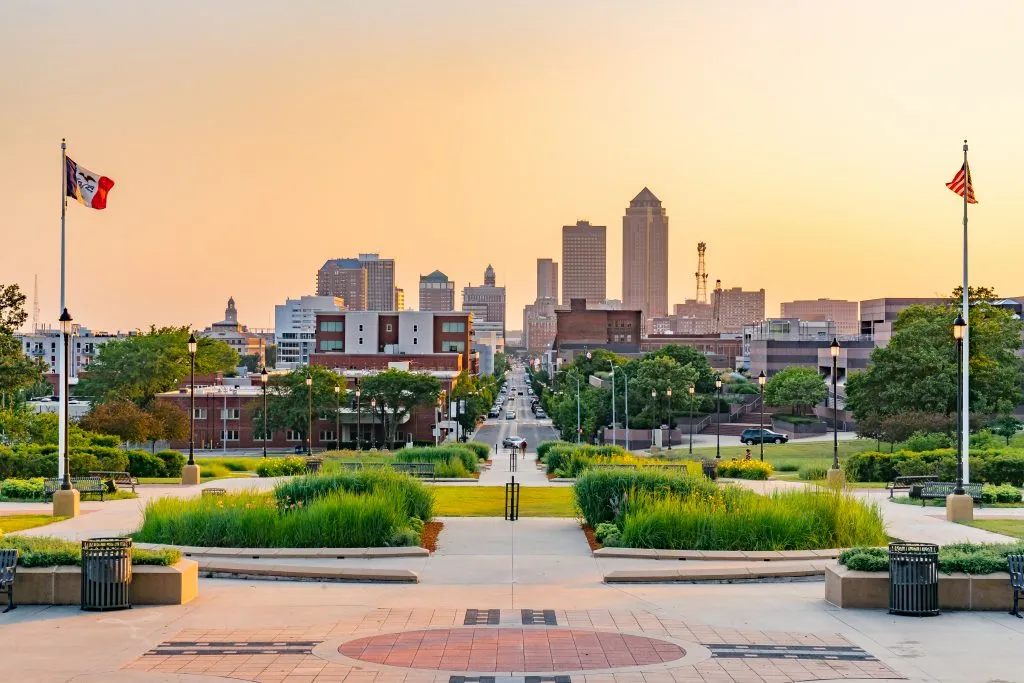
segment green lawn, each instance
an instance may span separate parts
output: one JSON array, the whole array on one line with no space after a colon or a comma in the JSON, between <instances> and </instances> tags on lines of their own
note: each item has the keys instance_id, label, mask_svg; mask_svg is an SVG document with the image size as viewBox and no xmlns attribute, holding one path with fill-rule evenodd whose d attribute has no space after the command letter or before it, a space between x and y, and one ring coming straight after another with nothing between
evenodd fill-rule
<instances>
[{"instance_id":1,"label":"green lawn","mask_svg":"<svg viewBox=\"0 0 1024 683\"><path fill-rule=\"evenodd\" d=\"M63 521L66 517L55 517L51 515L37 514L35 515L6 515L0 516L0 532L5 533L10 533L24 530L45 525L56 522Z\"/></svg>"},{"instance_id":2,"label":"green lawn","mask_svg":"<svg viewBox=\"0 0 1024 683\"><path fill-rule=\"evenodd\" d=\"M820 464L831 465L833 452L833 441L820 441L808 442L792 441L785 444L764 444L764 459L771 464L789 461L800 464ZM838 446L840 460L854 453L875 450L876 441L867 439L839 441ZM747 448L750 448L753 458L760 458L760 445L746 446L723 446L720 451L723 459L743 457ZM715 446L694 448L694 457L701 458L715 458ZM677 445L671 452L663 451L662 455L678 455L685 458L685 445L682 450Z\"/></svg>"},{"instance_id":3,"label":"green lawn","mask_svg":"<svg viewBox=\"0 0 1024 683\"><path fill-rule=\"evenodd\" d=\"M988 531L1018 538L1024 540L1024 519L984 519L982 520L975 520L968 522L960 522L963 524ZM0 523L2 523L2 518L0 518Z\"/></svg>"},{"instance_id":4,"label":"green lawn","mask_svg":"<svg viewBox=\"0 0 1024 683\"><path fill-rule=\"evenodd\" d=\"M201 468L201 483L204 483L220 479L241 478L254 478L250 475L245 473L230 473L226 475L220 474L216 474L208 476L204 476ZM143 477L139 477L139 484L181 484L181 478Z\"/></svg>"},{"instance_id":5,"label":"green lawn","mask_svg":"<svg viewBox=\"0 0 1024 683\"><path fill-rule=\"evenodd\" d=\"M431 489L435 494L434 515L439 516L466 517L503 517L505 489L501 487L438 486ZM524 486L520 490L520 517L575 517L573 490L569 487L541 487L529 488Z\"/></svg>"}]
</instances>

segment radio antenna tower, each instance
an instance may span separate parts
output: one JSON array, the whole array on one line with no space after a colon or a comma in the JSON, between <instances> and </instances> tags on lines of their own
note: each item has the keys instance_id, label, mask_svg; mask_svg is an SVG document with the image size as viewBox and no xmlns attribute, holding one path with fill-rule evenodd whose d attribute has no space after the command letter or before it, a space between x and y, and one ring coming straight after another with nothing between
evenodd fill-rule
<instances>
[{"instance_id":1,"label":"radio antenna tower","mask_svg":"<svg viewBox=\"0 0 1024 683\"><path fill-rule=\"evenodd\" d=\"M32 325L33 333L37 332L39 328L39 316L40 312L38 292L38 273L34 277L33 298L32 321Z\"/></svg>"},{"instance_id":2,"label":"radio antenna tower","mask_svg":"<svg viewBox=\"0 0 1024 683\"><path fill-rule=\"evenodd\" d=\"M696 301L701 304L707 304L707 279L708 277L705 266L705 260L706 242L699 242L697 246L698 260L697 272L695 273L696 281Z\"/></svg>"}]
</instances>

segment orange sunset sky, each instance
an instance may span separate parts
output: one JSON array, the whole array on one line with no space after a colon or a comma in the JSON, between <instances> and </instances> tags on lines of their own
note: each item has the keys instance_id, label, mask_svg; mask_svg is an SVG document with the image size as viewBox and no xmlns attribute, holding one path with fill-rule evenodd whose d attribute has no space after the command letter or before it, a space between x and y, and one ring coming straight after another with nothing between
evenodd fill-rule
<instances>
[{"instance_id":1,"label":"orange sunset sky","mask_svg":"<svg viewBox=\"0 0 1024 683\"><path fill-rule=\"evenodd\" d=\"M1017 1L559 1L417 0L337 1L5 2L0 3L0 230L0 283L18 282L30 297L36 273L43 323L58 315L60 138L68 137L70 157L117 182L104 212L68 204L68 305L77 322L102 330L219 321L229 294L236 298L242 323L269 327L274 303L313 292L315 272L325 259L375 251L397 260L397 281L415 308L419 275L440 268L462 286L480 281L489 262L508 289L509 328L521 327L522 307L535 297L536 257L561 259L560 226L582 219L609 226L608 297L621 297L621 218L628 201L646 184L663 200L670 217L670 302L693 297L697 241L707 241L710 282L767 290L769 316L789 298L943 295L961 280L961 200L943 187L961 165L961 139L968 137L978 204L971 212L972 282L993 285L1004 295L1024 295L1021 263L1024 151L1024 3Z\"/></svg>"}]
</instances>

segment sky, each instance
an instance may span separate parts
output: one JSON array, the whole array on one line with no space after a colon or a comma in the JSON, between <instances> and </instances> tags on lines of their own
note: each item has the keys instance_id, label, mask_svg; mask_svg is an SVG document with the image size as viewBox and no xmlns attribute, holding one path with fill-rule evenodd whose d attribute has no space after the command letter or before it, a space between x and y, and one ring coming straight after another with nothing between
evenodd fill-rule
<instances>
[{"instance_id":1,"label":"sky","mask_svg":"<svg viewBox=\"0 0 1024 683\"><path fill-rule=\"evenodd\" d=\"M962 140L967 137L978 205L970 213L972 283L990 285L1006 296L1024 294L1020 270L1024 100L1022 87L1024 4L1018 1L652 1L584 0L496 2L461 0L139 2L104 0L85 4L38 0L0 4L0 283L18 283L31 299L37 275L41 323L59 315L60 139L67 137L69 157L116 182L104 211L67 205L67 305L75 320L95 330L123 330L169 324L204 326L221 319L228 296L236 298L241 323L270 328L274 304L315 291L315 273L326 259L374 251L396 259L397 283L415 308L419 276L440 268L461 287L480 283L489 262L508 291L508 328L521 327L522 307L536 295L536 258L561 259L560 226L584 219L608 227L608 298L621 298L621 218L630 199L646 185L662 200L670 218L670 303L695 296L696 242L706 241L709 281L766 291L769 317L789 299L943 295L962 281L962 201L944 187L962 164Z\"/></svg>"}]
</instances>

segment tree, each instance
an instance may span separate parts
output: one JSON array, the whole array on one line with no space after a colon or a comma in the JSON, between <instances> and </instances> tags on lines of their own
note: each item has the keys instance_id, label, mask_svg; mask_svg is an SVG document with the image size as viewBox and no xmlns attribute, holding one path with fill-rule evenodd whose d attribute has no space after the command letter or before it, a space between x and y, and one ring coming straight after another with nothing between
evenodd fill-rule
<instances>
[{"instance_id":1,"label":"tree","mask_svg":"<svg viewBox=\"0 0 1024 683\"><path fill-rule=\"evenodd\" d=\"M672 358L681 366L691 366L697 373L696 392L702 394L713 394L716 390L715 382L719 375L712 369L706 356L694 347L685 345L670 344L647 354L647 358L664 356Z\"/></svg>"},{"instance_id":2,"label":"tree","mask_svg":"<svg viewBox=\"0 0 1024 683\"><path fill-rule=\"evenodd\" d=\"M623 371L629 378L630 406L630 427L655 427L662 424L674 424L674 417L688 413L701 407L703 403L703 396L694 396L692 404L688 389L699 380L698 370L691 365L680 365L671 355L654 355L628 363ZM667 392L669 388L673 390L670 398Z\"/></svg>"},{"instance_id":3,"label":"tree","mask_svg":"<svg viewBox=\"0 0 1024 683\"><path fill-rule=\"evenodd\" d=\"M313 431L317 430L315 420L333 418L338 404L347 405L347 393L344 379L327 369L316 365L298 368L285 375L272 375L269 380L267 406L267 427L273 431L292 430L302 435L305 441L309 436L310 401L312 405ZM254 428L262 432L263 416L262 405L254 409L253 420ZM307 372L312 378L311 388L306 386ZM341 393L335 394L334 386L341 386ZM363 386L366 393L364 380Z\"/></svg>"},{"instance_id":4,"label":"tree","mask_svg":"<svg viewBox=\"0 0 1024 683\"><path fill-rule=\"evenodd\" d=\"M276 344L268 344L265 348L265 360L267 368L272 369L276 367L277 352L277 348Z\"/></svg>"},{"instance_id":5,"label":"tree","mask_svg":"<svg viewBox=\"0 0 1024 683\"><path fill-rule=\"evenodd\" d=\"M810 408L826 399L828 393L824 378L811 368L796 366L791 366L775 374L767 380L764 390L764 399L767 406L791 406L793 415L800 414L802 408Z\"/></svg>"},{"instance_id":6,"label":"tree","mask_svg":"<svg viewBox=\"0 0 1024 683\"><path fill-rule=\"evenodd\" d=\"M122 441L138 443L154 439L154 435L159 433L159 426L152 415L138 407L134 402L126 400L113 400L94 406L80 421L80 426L85 430L118 436Z\"/></svg>"},{"instance_id":7,"label":"tree","mask_svg":"<svg viewBox=\"0 0 1024 683\"><path fill-rule=\"evenodd\" d=\"M882 417L880 422L881 438L889 443L892 451L892 445L906 440L914 434L919 432L925 434L940 432L949 433L954 427L954 421L950 416L939 413L931 413L919 411L906 411L901 413Z\"/></svg>"},{"instance_id":8,"label":"tree","mask_svg":"<svg viewBox=\"0 0 1024 683\"><path fill-rule=\"evenodd\" d=\"M0 334L13 335L24 323L27 319L27 314L24 308L26 297L21 291L17 284L5 285L0 284Z\"/></svg>"},{"instance_id":9,"label":"tree","mask_svg":"<svg viewBox=\"0 0 1024 683\"><path fill-rule=\"evenodd\" d=\"M92 397L98 403L114 400L130 400L141 406L147 406L157 394L175 389L189 374L190 365L187 343L191 331L187 327L169 328L152 327L148 333L111 341L102 346L81 385L82 392ZM238 364L239 354L224 341L205 338L199 338L196 356L196 374L233 371Z\"/></svg>"},{"instance_id":10,"label":"tree","mask_svg":"<svg viewBox=\"0 0 1024 683\"><path fill-rule=\"evenodd\" d=\"M971 304L981 301L990 302L998 299L995 289L987 286L977 286L979 287L968 286L968 302ZM953 290L950 297L950 302L953 307L958 307L962 306L963 286L958 284Z\"/></svg>"},{"instance_id":11,"label":"tree","mask_svg":"<svg viewBox=\"0 0 1024 683\"><path fill-rule=\"evenodd\" d=\"M189 429L189 421L186 413L170 402L154 401L146 413L152 418L153 430L149 437L151 444L151 450L155 453L155 445L157 440L175 441L182 440L188 437Z\"/></svg>"},{"instance_id":12,"label":"tree","mask_svg":"<svg viewBox=\"0 0 1024 683\"><path fill-rule=\"evenodd\" d=\"M262 367L260 364L260 358L258 354L247 354L245 355L241 355L239 361L240 365L243 366L251 373L259 372Z\"/></svg>"},{"instance_id":13,"label":"tree","mask_svg":"<svg viewBox=\"0 0 1024 683\"><path fill-rule=\"evenodd\" d=\"M496 382L493 376L478 377L469 375L468 371L463 370L456 381L448 401L465 401L465 412L460 412L457 419L465 434L475 427L478 418L486 414L489 408L494 402L496 394Z\"/></svg>"},{"instance_id":14,"label":"tree","mask_svg":"<svg viewBox=\"0 0 1024 683\"><path fill-rule=\"evenodd\" d=\"M43 381L45 365L41 359L35 359L23 354L18 340L10 333L0 331L0 407L8 407L13 405L13 399L18 392L38 384Z\"/></svg>"},{"instance_id":15,"label":"tree","mask_svg":"<svg viewBox=\"0 0 1024 683\"><path fill-rule=\"evenodd\" d=\"M948 306L911 306L901 312L893 327L893 336L887 346L873 350L868 369L849 378L846 384L847 406L858 421L872 411L883 417L909 411L948 415L957 411L957 361L952 326L959 309ZM1022 324L1007 311L981 300L971 307L969 319L970 408L974 412L993 414L1007 413L1021 402L1021 379L1024 363L1017 355Z\"/></svg>"},{"instance_id":16,"label":"tree","mask_svg":"<svg viewBox=\"0 0 1024 683\"><path fill-rule=\"evenodd\" d=\"M494 354L494 368L493 375L498 378L503 378L508 366L507 358L505 353L498 352Z\"/></svg>"},{"instance_id":17,"label":"tree","mask_svg":"<svg viewBox=\"0 0 1024 683\"><path fill-rule=\"evenodd\" d=\"M441 390L441 384L437 379L429 375L407 372L395 369L388 370L365 378L361 385L363 400L376 399L376 408L385 427L388 442L393 447L397 439L397 427L404 420L419 406L435 405Z\"/></svg>"},{"instance_id":18,"label":"tree","mask_svg":"<svg viewBox=\"0 0 1024 683\"><path fill-rule=\"evenodd\" d=\"M1024 425L1019 419L1012 415L1005 415L998 418L990 424L990 428L993 433L1004 437L1008 446L1012 438Z\"/></svg>"}]
</instances>

